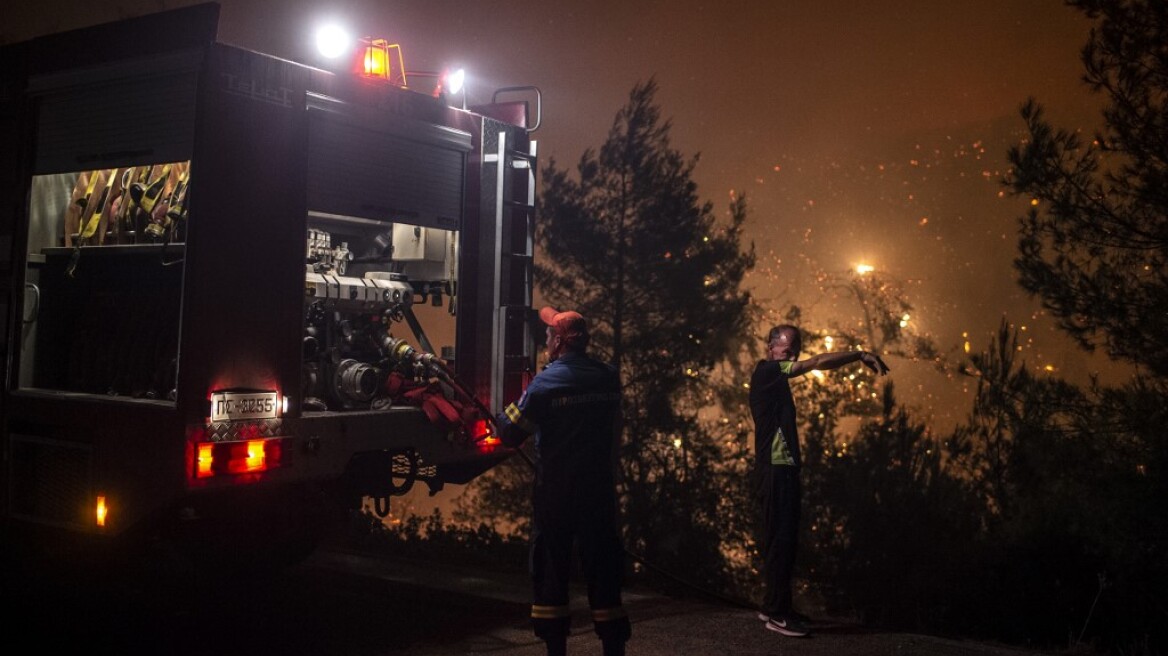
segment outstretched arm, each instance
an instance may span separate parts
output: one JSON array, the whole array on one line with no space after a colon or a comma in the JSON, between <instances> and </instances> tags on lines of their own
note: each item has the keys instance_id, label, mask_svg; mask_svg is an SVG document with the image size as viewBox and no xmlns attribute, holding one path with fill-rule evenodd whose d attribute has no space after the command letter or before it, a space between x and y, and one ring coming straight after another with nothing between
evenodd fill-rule
<instances>
[{"instance_id":1,"label":"outstretched arm","mask_svg":"<svg viewBox=\"0 0 1168 656\"><path fill-rule=\"evenodd\" d=\"M814 370L826 371L835 369L848 364L859 361L879 375L884 375L889 372L889 368L878 355L865 351L842 351L836 352L819 354L791 363L790 376L798 376Z\"/></svg>"}]
</instances>

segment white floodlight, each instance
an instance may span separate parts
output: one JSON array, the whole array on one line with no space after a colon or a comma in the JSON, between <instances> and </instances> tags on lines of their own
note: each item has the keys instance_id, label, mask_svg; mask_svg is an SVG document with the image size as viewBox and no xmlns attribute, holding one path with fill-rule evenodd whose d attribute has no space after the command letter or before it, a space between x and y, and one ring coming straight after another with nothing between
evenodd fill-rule
<instances>
[{"instance_id":1,"label":"white floodlight","mask_svg":"<svg viewBox=\"0 0 1168 656\"><path fill-rule=\"evenodd\" d=\"M465 81L465 69L460 68L448 73L446 77L446 90L451 94L458 94L462 91Z\"/></svg>"},{"instance_id":2,"label":"white floodlight","mask_svg":"<svg viewBox=\"0 0 1168 656\"><path fill-rule=\"evenodd\" d=\"M336 58L344 54L350 49L352 40L349 34L339 26L334 24L330 24L321 27L316 34L316 43L319 54L327 58Z\"/></svg>"}]
</instances>

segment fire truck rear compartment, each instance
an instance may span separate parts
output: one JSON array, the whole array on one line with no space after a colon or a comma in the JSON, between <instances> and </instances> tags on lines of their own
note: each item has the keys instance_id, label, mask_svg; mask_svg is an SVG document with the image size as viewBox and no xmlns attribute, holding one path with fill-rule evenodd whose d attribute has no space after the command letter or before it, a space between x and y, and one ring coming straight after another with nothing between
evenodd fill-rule
<instances>
[{"instance_id":1,"label":"fire truck rear compartment","mask_svg":"<svg viewBox=\"0 0 1168 656\"><path fill-rule=\"evenodd\" d=\"M535 152L523 103L497 103L469 110L450 107L440 98L379 82L353 79L214 41L219 7L206 4L3 47L6 65L0 73L0 122L19 139L5 155L0 190L29 202L0 207L0 321L6 367L0 414L5 460L0 471L0 520L112 542L135 537L254 551L302 551L324 515L377 499L379 508L420 482L432 491L469 481L510 455L475 419L438 423L401 390L451 395L462 409L497 410L518 396L535 363L527 321L531 303ZM242 398L243 418L215 405ZM199 469L203 452L228 462Z\"/></svg>"}]
</instances>

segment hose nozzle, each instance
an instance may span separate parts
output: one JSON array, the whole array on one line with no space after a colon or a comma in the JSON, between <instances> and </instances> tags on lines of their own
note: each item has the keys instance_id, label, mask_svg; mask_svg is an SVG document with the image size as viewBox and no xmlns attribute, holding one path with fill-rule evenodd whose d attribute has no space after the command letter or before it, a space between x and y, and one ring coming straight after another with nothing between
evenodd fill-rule
<instances>
[{"instance_id":1,"label":"hose nozzle","mask_svg":"<svg viewBox=\"0 0 1168 656\"><path fill-rule=\"evenodd\" d=\"M406 363L418 363L445 373L445 365L439 357L433 353L421 352L415 349L404 340L387 335L383 341L382 347L388 358L395 362Z\"/></svg>"}]
</instances>

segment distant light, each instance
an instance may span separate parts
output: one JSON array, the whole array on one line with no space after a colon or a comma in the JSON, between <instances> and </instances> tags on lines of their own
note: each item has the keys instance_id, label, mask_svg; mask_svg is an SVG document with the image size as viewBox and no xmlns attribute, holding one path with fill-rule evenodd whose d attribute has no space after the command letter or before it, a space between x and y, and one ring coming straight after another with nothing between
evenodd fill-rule
<instances>
[{"instance_id":1,"label":"distant light","mask_svg":"<svg viewBox=\"0 0 1168 656\"><path fill-rule=\"evenodd\" d=\"M316 43L318 51L322 56L332 59L344 55L350 48L352 40L349 34L338 25L327 25L320 28L316 34Z\"/></svg>"},{"instance_id":2,"label":"distant light","mask_svg":"<svg viewBox=\"0 0 1168 656\"><path fill-rule=\"evenodd\" d=\"M865 264L858 264L855 268L856 273L861 275L873 272L875 268L871 265Z\"/></svg>"},{"instance_id":3,"label":"distant light","mask_svg":"<svg viewBox=\"0 0 1168 656\"><path fill-rule=\"evenodd\" d=\"M460 68L448 73L446 76L446 89L451 94L457 94L461 92L465 82L465 69Z\"/></svg>"},{"instance_id":4,"label":"distant light","mask_svg":"<svg viewBox=\"0 0 1168 656\"><path fill-rule=\"evenodd\" d=\"M108 508L105 496L97 496L96 500L95 517L96 525L100 527L105 527L108 514Z\"/></svg>"}]
</instances>

